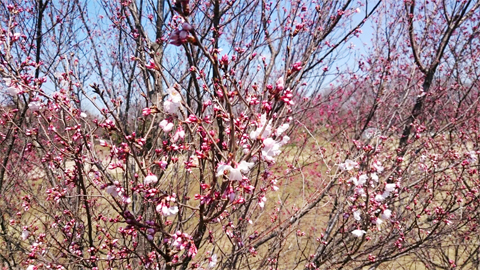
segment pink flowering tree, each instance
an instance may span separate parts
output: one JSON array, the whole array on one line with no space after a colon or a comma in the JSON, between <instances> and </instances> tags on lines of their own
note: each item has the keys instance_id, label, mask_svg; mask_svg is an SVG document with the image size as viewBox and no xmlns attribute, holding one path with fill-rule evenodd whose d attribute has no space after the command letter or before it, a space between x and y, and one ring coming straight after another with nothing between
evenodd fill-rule
<instances>
[{"instance_id":1,"label":"pink flowering tree","mask_svg":"<svg viewBox=\"0 0 480 270\"><path fill-rule=\"evenodd\" d=\"M317 3L306 1L102 1L36 1L6 1L1 5L0 70L2 97L0 191L0 262L5 269L248 269L399 268L414 262L429 267L478 267L478 247L463 244L477 238L478 210L478 60L479 4L473 1L418 4L414 1L399 3L332 1ZM375 35L370 48L351 65L343 59L355 51L348 44L360 37L365 23L374 23ZM328 87L323 82L336 78Z\"/></svg>"}]
</instances>

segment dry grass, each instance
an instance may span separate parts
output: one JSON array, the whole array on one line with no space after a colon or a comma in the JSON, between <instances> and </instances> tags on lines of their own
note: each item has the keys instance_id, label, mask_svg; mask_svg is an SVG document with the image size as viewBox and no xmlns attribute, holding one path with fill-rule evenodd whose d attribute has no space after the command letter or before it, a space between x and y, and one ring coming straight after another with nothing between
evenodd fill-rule
<instances>
[{"instance_id":1,"label":"dry grass","mask_svg":"<svg viewBox=\"0 0 480 270\"><path fill-rule=\"evenodd\" d=\"M260 238L284 223L297 209L301 209L318 194L318 190L322 188L328 179L328 167L332 167L332 163L326 164L315 148L308 148L295 158L290 157L278 162L275 167L275 174L283 176L279 179L279 191L269 193L266 206L263 210L254 202L254 210L249 218L253 221L253 225L247 225L245 235L251 235L256 231L261 233ZM329 220L329 215L332 205L332 197L326 199L299 221L283 232L285 240L281 246L264 245L257 250L258 255L242 263L238 269L249 269L244 265L247 263L254 268L266 260L265 254L269 254L269 248L275 248L279 264L278 269L286 269L303 268L310 254L314 253L318 244L315 239L320 237ZM444 263L444 257L459 257L462 261L462 255L455 249L463 244L466 249L476 248L477 243L457 243L455 238L445 239L445 249L443 254L436 248L424 248L420 252L406 254L392 261L383 263L378 269L427 269L419 258L429 253L433 262ZM230 220L236 222L236 218L232 215L219 223L208 225L215 238L216 253L224 252L228 254L236 244L229 238L225 236L225 224ZM105 216L117 216L116 212L112 207L111 198L103 192L98 191L89 195L97 200L95 211ZM51 223L51 218L46 218L43 214L44 209L39 208L22 217L22 223L30 223L40 227ZM174 186L182 186L180 175L173 168L166 172L164 179L170 179L159 184L161 188L166 190ZM186 194L192 198L199 192L199 184L196 178L197 173L194 169L194 173L190 176L192 181ZM210 248L199 247L198 261L209 256ZM444 192L438 192L435 203L440 204L450 196ZM105 233L99 230L95 241L95 245L101 245L104 241ZM287 145L283 152L292 153L297 153L298 147L294 145ZM12 230L11 238L19 239L21 231L17 228ZM302 170L294 170L289 174L284 173L290 164L297 168L302 167ZM122 224L118 223L105 229L114 233ZM116 178L120 178L122 173L117 169L108 171ZM53 235L47 241L63 240L63 235ZM336 149L327 149L325 156L332 155ZM198 218L195 214L191 218L190 223L195 224ZM183 208L188 217L194 210ZM71 168L74 164L68 161L65 168ZM191 200L192 206L196 208L198 201ZM84 216L84 210L78 209L78 214ZM300 264L294 263L300 258L304 258ZM297 231L306 235L297 237ZM195 227L185 227L186 230L193 230ZM37 178L41 173L32 172ZM107 226L108 222L103 223L97 222L103 226ZM85 224L86 220L82 218L80 222ZM24 245L23 249L28 250L28 245ZM37 181L35 185L41 185L41 181ZM281 212L277 212L276 208L281 208ZM105 158L109 153L104 153ZM57 260L62 263L62 258ZM44 188L38 190L44 192ZM278 213L276 219L274 213ZM177 193L182 194L180 189ZM180 160L178 164L183 164ZM448 186L443 189L448 190Z\"/></svg>"}]
</instances>

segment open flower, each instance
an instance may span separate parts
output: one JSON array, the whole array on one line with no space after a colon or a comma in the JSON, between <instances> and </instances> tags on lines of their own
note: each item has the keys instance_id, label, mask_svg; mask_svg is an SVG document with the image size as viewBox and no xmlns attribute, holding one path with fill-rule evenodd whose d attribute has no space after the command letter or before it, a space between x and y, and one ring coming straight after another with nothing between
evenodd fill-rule
<instances>
[{"instance_id":1,"label":"open flower","mask_svg":"<svg viewBox=\"0 0 480 270\"><path fill-rule=\"evenodd\" d=\"M361 220L361 210L357 210L353 212L354 219L358 221Z\"/></svg>"},{"instance_id":2,"label":"open flower","mask_svg":"<svg viewBox=\"0 0 480 270\"><path fill-rule=\"evenodd\" d=\"M209 268L214 268L216 266L218 259L216 254L213 254L209 259L208 269Z\"/></svg>"},{"instance_id":3,"label":"open flower","mask_svg":"<svg viewBox=\"0 0 480 270\"><path fill-rule=\"evenodd\" d=\"M265 196L261 196L259 199L259 202L258 203L261 208L264 208L266 200L267 200Z\"/></svg>"},{"instance_id":4,"label":"open flower","mask_svg":"<svg viewBox=\"0 0 480 270\"><path fill-rule=\"evenodd\" d=\"M145 185L154 184L158 182L158 180L157 176L150 172L149 172L147 176L145 177L144 182Z\"/></svg>"},{"instance_id":5,"label":"open flower","mask_svg":"<svg viewBox=\"0 0 480 270\"><path fill-rule=\"evenodd\" d=\"M30 232L25 228L24 228L21 235L22 240L26 240L30 234Z\"/></svg>"},{"instance_id":6,"label":"open flower","mask_svg":"<svg viewBox=\"0 0 480 270\"><path fill-rule=\"evenodd\" d=\"M239 181L243 179L242 173L248 173L252 167L253 167L254 163L246 162L247 161L242 161L238 164L237 168L233 168L232 166L224 164L219 165L217 169L217 173L216 176L220 176L225 175L231 180Z\"/></svg>"},{"instance_id":7,"label":"open flower","mask_svg":"<svg viewBox=\"0 0 480 270\"><path fill-rule=\"evenodd\" d=\"M353 169L357 167L358 165L358 163L349 159L348 158L345 162L338 165L341 170L346 171L344 170L348 171Z\"/></svg>"},{"instance_id":8,"label":"open flower","mask_svg":"<svg viewBox=\"0 0 480 270\"><path fill-rule=\"evenodd\" d=\"M43 107L43 103L39 101L33 101L28 104L29 109L31 109L33 111L38 111L42 109Z\"/></svg>"},{"instance_id":9,"label":"open flower","mask_svg":"<svg viewBox=\"0 0 480 270\"><path fill-rule=\"evenodd\" d=\"M273 139L272 138L268 138L264 140L263 145L264 143L264 147L262 150L262 157L267 161L274 161L274 157L280 154L281 152L280 148L281 144Z\"/></svg>"},{"instance_id":10,"label":"open flower","mask_svg":"<svg viewBox=\"0 0 480 270\"><path fill-rule=\"evenodd\" d=\"M160 213L164 216L166 217L170 216L175 215L177 214L179 210L177 206L171 205L176 201L175 196L175 194L173 194L173 195L165 197L156 207L156 211Z\"/></svg>"},{"instance_id":11,"label":"open flower","mask_svg":"<svg viewBox=\"0 0 480 270\"><path fill-rule=\"evenodd\" d=\"M290 125L288 123L284 123L286 124L283 124L277 128L276 133L277 136L281 135L284 131L288 129Z\"/></svg>"},{"instance_id":12,"label":"open flower","mask_svg":"<svg viewBox=\"0 0 480 270\"><path fill-rule=\"evenodd\" d=\"M166 217L174 215L176 215L178 212L179 211L177 206L168 206L162 203L158 205L157 204L156 210L164 216Z\"/></svg>"},{"instance_id":13,"label":"open flower","mask_svg":"<svg viewBox=\"0 0 480 270\"><path fill-rule=\"evenodd\" d=\"M365 230L361 230L357 229L357 230L352 231L352 234L356 237L362 237L366 232Z\"/></svg>"},{"instance_id":14,"label":"open flower","mask_svg":"<svg viewBox=\"0 0 480 270\"><path fill-rule=\"evenodd\" d=\"M109 186L105 188L106 192L112 196L114 197L118 197L119 195L118 189L117 186L113 185L109 185Z\"/></svg>"},{"instance_id":15,"label":"open flower","mask_svg":"<svg viewBox=\"0 0 480 270\"><path fill-rule=\"evenodd\" d=\"M392 212L391 210L387 209L385 210L384 210L381 216L381 219L385 220L389 220L391 216Z\"/></svg>"},{"instance_id":16,"label":"open flower","mask_svg":"<svg viewBox=\"0 0 480 270\"><path fill-rule=\"evenodd\" d=\"M258 138L259 137L262 139L267 139L265 138L269 137L272 132L271 120L267 121L269 122L267 124L266 114L262 114L260 118L260 122L258 123L257 128L255 131L250 132L250 139L254 140Z\"/></svg>"},{"instance_id":17,"label":"open flower","mask_svg":"<svg viewBox=\"0 0 480 270\"><path fill-rule=\"evenodd\" d=\"M168 121L168 120L165 119L163 120L159 123L160 128L162 128L165 133L167 133L171 131L173 129L174 125L173 123Z\"/></svg>"},{"instance_id":18,"label":"open flower","mask_svg":"<svg viewBox=\"0 0 480 270\"><path fill-rule=\"evenodd\" d=\"M368 176L364 174L363 174L359 176L358 179L355 177L351 178L352 183L356 186L363 186L366 182L368 180Z\"/></svg>"},{"instance_id":19,"label":"open flower","mask_svg":"<svg viewBox=\"0 0 480 270\"><path fill-rule=\"evenodd\" d=\"M375 200L378 202L380 202L384 200L388 197L390 196L391 192L394 192L396 188L396 184L390 183L385 185L385 190L382 194L378 194L375 196Z\"/></svg>"},{"instance_id":20,"label":"open flower","mask_svg":"<svg viewBox=\"0 0 480 270\"><path fill-rule=\"evenodd\" d=\"M380 162L379 161L375 161L372 166L373 166L374 169L379 173L383 172L384 168Z\"/></svg>"},{"instance_id":21,"label":"open flower","mask_svg":"<svg viewBox=\"0 0 480 270\"><path fill-rule=\"evenodd\" d=\"M182 105L181 104L182 98L180 94L175 88L171 87L167 89L168 97L164 102L164 111L167 113L171 114L175 114L178 112Z\"/></svg>"}]
</instances>

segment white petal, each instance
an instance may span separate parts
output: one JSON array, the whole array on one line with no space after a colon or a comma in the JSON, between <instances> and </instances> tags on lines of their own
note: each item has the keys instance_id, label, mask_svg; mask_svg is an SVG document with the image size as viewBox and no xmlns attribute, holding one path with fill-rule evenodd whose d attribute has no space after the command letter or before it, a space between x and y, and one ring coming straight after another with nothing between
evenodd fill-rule
<instances>
[{"instance_id":1,"label":"white petal","mask_svg":"<svg viewBox=\"0 0 480 270\"><path fill-rule=\"evenodd\" d=\"M358 210L354 212L353 213L354 219L358 221L361 220L361 212L362 211Z\"/></svg>"},{"instance_id":2,"label":"white petal","mask_svg":"<svg viewBox=\"0 0 480 270\"><path fill-rule=\"evenodd\" d=\"M357 237L362 237L366 232L367 231L361 230L357 230L359 229L352 231L352 234Z\"/></svg>"},{"instance_id":3,"label":"white petal","mask_svg":"<svg viewBox=\"0 0 480 270\"><path fill-rule=\"evenodd\" d=\"M21 236L22 239L25 240L27 239L30 234L28 230L23 230Z\"/></svg>"},{"instance_id":4,"label":"white petal","mask_svg":"<svg viewBox=\"0 0 480 270\"><path fill-rule=\"evenodd\" d=\"M386 192L393 192L395 190L396 186L396 184L386 184L385 189Z\"/></svg>"},{"instance_id":5,"label":"white petal","mask_svg":"<svg viewBox=\"0 0 480 270\"><path fill-rule=\"evenodd\" d=\"M229 173L228 177L230 180L241 181L243 178L241 172L239 168L235 169L232 168Z\"/></svg>"},{"instance_id":6,"label":"white petal","mask_svg":"<svg viewBox=\"0 0 480 270\"><path fill-rule=\"evenodd\" d=\"M217 173L216 176L221 176L225 174L225 171L227 171L227 175L229 173L231 169L233 169L230 165L222 164L220 165L219 165L217 169Z\"/></svg>"},{"instance_id":7,"label":"white petal","mask_svg":"<svg viewBox=\"0 0 480 270\"><path fill-rule=\"evenodd\" d=\"M387 209L382 213L381 218L384 220L389 220L391 216L392 213L391 210Z\"/></svg>"},{"instance_id":8,"label":"white petal","mask_svg":"<svg viewBox=\"0 0 480 270\"><path fill-rule=\"evenodd\" d=\"M238 164L238 169L240 169L240 171L244 173L248 173L250 170L254 165L254 163L252 162L241 161L239 165Z\"/></svg>"},{"instance_id":9,"label":"white petal","mask_svg":"<svg viewBox=\"0 0 480 270\"><path fill-rule=\"evenodd\" d=\"M107 193L114 197L117 197L119 195L117 189L118 188L114 185L111 185L105 188L105 189Z\"/></svg>"},{"instance_id":10,"label":"white petal","mask_svg":"<svg viewBox=\"0 0 480 270\"><path fill-rule=\"evenodd\" d=\"M158 180L157 176L156 176L152 174L148 174L145 178L144 180L144 184L146 185L150 184L154 184L154 183L158 182Z\"/></svg>"},{"instance_id":11,"label":"white petal","mask_svg":"<svg viewBox=\"0 0 480 270\"><path fill-rule=\"evenodd\" d=\"M375 197L375 201L380 202L384 200L385 200L386 196L385 198L383 193L381 196L380 194L377 194Z\"/></svg>"},{"instance_id":12,"label":"white petal","mask_svg":"<svg viewBox=\"0 0 480 270\"><path fill-rule=\"evenodd\" d=\"M284 124L277 128L276 133L277 136L281 135L283 132L289 128L289 124L287 123Z\"/></svg>"},{"instance_id":13,"label":"white petal","mask_svg":"<svg viewBox=\"0 0 480 270\"><path fill-rule=\"evenodd\" d=\"M367 175L363 174L364 175L360 175L358 179L358 185L363 186L366 182L368 178Z\"/></svg>"}]
</instances>

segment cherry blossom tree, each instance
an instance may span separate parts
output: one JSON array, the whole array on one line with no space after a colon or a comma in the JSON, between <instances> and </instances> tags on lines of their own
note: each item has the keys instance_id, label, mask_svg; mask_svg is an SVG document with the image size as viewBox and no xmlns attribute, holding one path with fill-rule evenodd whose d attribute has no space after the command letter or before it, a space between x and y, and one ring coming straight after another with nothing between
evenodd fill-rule
<instances>
[{"instance_id":1,"label":"cherry blossom tree","mask_svg":"<svg viewBox=\"0 0 480 270\"><path fill-rule=\"evenodd\" d=\"M467 243L477 239L478 209L478 102L479 4L474 1L387 2L375 1L172 1L5 1L1 2L0 67L2 98L0 189L0 259L5 269L137 269L323 269L406 268L415 263L430 268L478 267L478 247ZM364 55L351 55L363 29L371 26L375 34Z\"/></svg>"}]
</instances>

